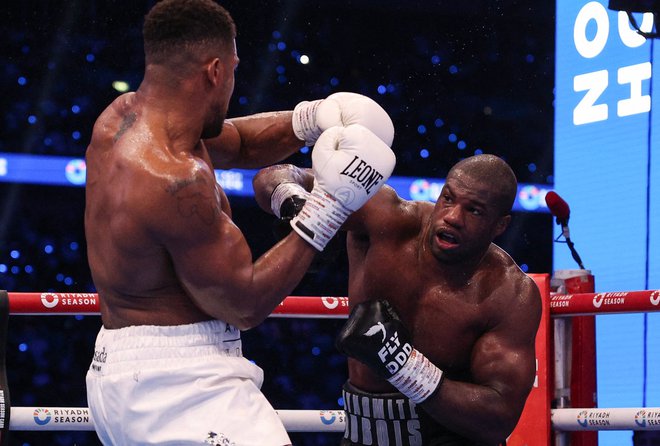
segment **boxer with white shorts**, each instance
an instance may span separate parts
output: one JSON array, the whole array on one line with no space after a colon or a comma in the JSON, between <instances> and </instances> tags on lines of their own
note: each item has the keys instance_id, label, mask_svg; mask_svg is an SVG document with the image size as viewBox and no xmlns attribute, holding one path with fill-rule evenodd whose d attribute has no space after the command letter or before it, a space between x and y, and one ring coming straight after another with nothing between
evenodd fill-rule
<instances>
[{"instance_id":1,"label":"boxer with white shorts","mask_svg":"<svg viewBox=\"0 0 660 446\"><path fill-rule=\"evenodd\" d=\"M166 0L156 3L146 16L143 30L146 61L144 78L137 91L119 96L97 119L86 155L87 167L85 229L89 267L98 293L103 324L88 377L89 402L100 437L105 445L186 444L284 445L290 443L279 418L259 390L263 372L240 355L239 332L261 323L300 282L318 251L322 250L351 212L360 208L387 180L396 162L392 151L393 125L387 113L373 100L355 93L336 93L323 100L301 101L292 111L274 112L224 120L234 85L234 72L239 62L235 42L236 28L230 15L213 0ZM214 168L254 168L275 163L298 151L304 144L313 145L312 163L318 183L297 218L297 230L255 260L241 230L234 224L228 198L216 180ZM370 178L363 184L341 174L352 163L369 166Z\"/></svg>"},{"instance_id":2,"label":"boxer with white shorts","mask_svg":"<svg viewBox=\"0 0 660 446\"><path fill-rule=\"evenodd\" d=\"M102 442L109 445L161 444L172 442L178 445L224 444L278 446L291 443L278 416L260 390L263 379L263 370L242 356L240 331L225 322L214 320L179 326L135 326L114 330L101 329L96 342L94 358L87 375L88 398L96 430Z\"/></svg>"}]
</instances>

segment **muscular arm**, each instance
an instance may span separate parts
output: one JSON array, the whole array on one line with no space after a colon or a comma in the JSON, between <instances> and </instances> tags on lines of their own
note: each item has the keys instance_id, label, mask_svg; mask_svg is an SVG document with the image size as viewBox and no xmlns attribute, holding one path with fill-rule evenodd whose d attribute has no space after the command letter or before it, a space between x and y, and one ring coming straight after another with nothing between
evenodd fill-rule
<instances>
[{"instance_id":1,"label":"muscular arm","mask_svg":"<svg viewBox=\"0 0 660 446\"><path fill-rule=\"evenodd\" d=\"M230 323L243 330L253 327L265 319L293 289L304 275L315 254L316 250L293 232L254 262L248 245L243 235L221 208L212 171L204 165L198 171L184 179L170 182L165 191L160 192L160 201L152 208L156 214L150 217L154 234L169 252L177 276L190 297L201 310L213 317Z\"/></svg>"},{"instance_id":2,"label":"muscular arm","mask_svg":"<svg viewBox=\"0 0 660 446\"><path fill-rule=\"evenodd\" d=\"M222 133L219 137L204 141L210 155L214 167L222 169L235 168L257 168L273 164L288 157L304 146L304 142L298 139L293 132L291 121L293 111L261 113L244 117L229 119L225 121Z\"/></svg>"},{"instance_id":3,"label":"muscular arm","mask_svg":"<svg viewBox=\"0 0 660 446\"><path fill-rule=\"evenodd\" d=\"M271 196L275 188L280 184L286 182L290 182L298 184L308 191L312 190L314 178L311 169L305 169L289 164L280 164L260 170L253 179L253 187L256 201L260 208L265 211L272 214L271 205Z\"/></svg>"},{"instance_id":4,"label":"muscular arm","mask_svg":"<svg viewBox=\"0 0 660 446\"><path fill-rule=\"evenodd\" d=\"M312 170L301 168L288 164L280 164L260 170L253 179L253 187L256 201L262 210L272 214L271 205L271 195L278 184L285 182L291 182L299 184L308 191L312 190L314 178ZM385 185L359 209L350 215L342 227L342 230L365 233L370 225L382 228L382 224L388 210L397 211L403 208L401 199L391 187Z\"/></svg>"},{"instance_id":5,"label":"muscular arm","mask_svg":"<svg viewBox=\"0 0 660 446\"><path fill-rule=\"evenodd\" d=\"M540 297L537 287L530 278L525 277L524 281L517 293L517 298L510 300L512 307L506 309L505 319L479 339L472 352L471 369L473 383L462 382L449 379L444 380L436 393L422 404L425 411L448 428L460 434L488 445L495 444L508 436L516 425L534 380L535 372L535 354L534 343L541 312Z\"/></svg>"}]
</instances>

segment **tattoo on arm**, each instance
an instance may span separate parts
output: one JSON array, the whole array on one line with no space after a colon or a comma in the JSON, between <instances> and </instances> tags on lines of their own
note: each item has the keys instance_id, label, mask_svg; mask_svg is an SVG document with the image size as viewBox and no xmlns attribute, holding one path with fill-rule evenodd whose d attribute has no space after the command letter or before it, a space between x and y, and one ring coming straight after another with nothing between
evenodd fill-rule
<instances>
[{"instance_id":1,"label":"tattoo on arm","mask_svg":"<svg viewBox=\"0 0 660 446\"><path fill-rule=\"evenodd\" d=\"M187 217L197 216L207 225L211 225L215 222L221 211L220 204L215 187L206 192L194 191L185 190L191 185L197 183L206 183L205 178L197 178L195 179L181 180L167 187L167 192L171 194L177 201L177 209L180 215Z\"/></svg>"},{"instance_id":2,"label":"tattoo on arm","mask_svg":"<svg viewBox=\"0 0 660 446\"><path fill-rule=\"evenodd\" d=\"M137 116L135 112L131 112L124 117L118 131L113 138L113 143L120 139L123 134L136 122Z\"/></svg>"}]
</instances>

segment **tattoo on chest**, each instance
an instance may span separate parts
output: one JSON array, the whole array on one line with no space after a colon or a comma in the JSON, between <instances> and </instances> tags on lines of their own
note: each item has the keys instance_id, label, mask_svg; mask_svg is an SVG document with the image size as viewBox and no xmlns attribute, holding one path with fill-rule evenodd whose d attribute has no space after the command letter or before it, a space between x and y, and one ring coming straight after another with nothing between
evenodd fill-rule
<instances>
[{"instance_id":1,"label":"tattoo on chest","mask_svg":"<svg viewBox=\"0 0 660 446\"><path fill-rule=\"evenodd\" d=\"M136 122L137 116L135 112L131 112L124 117L121 124L119 129L113 138L113 143L120 139L123 134Z\"/></svg>"},{"instance_id":2,"label":"tattoo on chest","mask_svg":"<svg viewBox=\"0 0 660 446\"><path fill-rule=\"evenodd\" d=\"M215 222L221 211L217 193L214 194L215 188L211 189L207 192L193 191L188 189L189 186L196 183L206 183L206 179L201 178L197 179L190 179L178 181L166 188L167 192L171 194L177 201L177 210L180 215L186 217L198 217L207 225L211 225Z\"/></svg>"}]
</instances>

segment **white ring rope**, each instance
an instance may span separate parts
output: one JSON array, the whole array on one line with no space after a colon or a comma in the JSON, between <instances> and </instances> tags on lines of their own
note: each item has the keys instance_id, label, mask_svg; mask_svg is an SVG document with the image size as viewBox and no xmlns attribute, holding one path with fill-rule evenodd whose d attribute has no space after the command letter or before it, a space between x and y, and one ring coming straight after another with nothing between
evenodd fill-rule
<instances>
[{"instance_id":1,"label":"white ring rope","mask_svg":"<svg viewBox=\"0 0 660 446\"><path fill-rule=\"evenodd\" d=\"M612 430L660 430L660 407L647 408L589 408L585 409L577 408L555 409L551 410L552 425L554 429L564 431L589 431Z\"/></svg>"},{"instance_id":2,"label":"white ring rope","mask_svg":"<svg viewBox=\"0 0 660 446\"><path fill-rule=\"evenodd\" d=\"M552 429L563 431L635 430L660 430L660 407L648 408L589 408L551 409ZM12 407L10 425L11 431L94 431L91 415L87 407ZM276 410L288 432L344 432L345 424L345 414L343 410Z\"/></svg>"},{"instance_id":3,"label":"white ring rope","mask_svg":"<svg viewBox=\"0 0 660 446\"><path fill-rule=\"evenodd\" d=\"M9 428L13 431L93 431L94 429L91 413L87 407L12 407ZM345 422L344 410L276 410L288 432L344 432Z\"/></svg>"}]
</instances>

